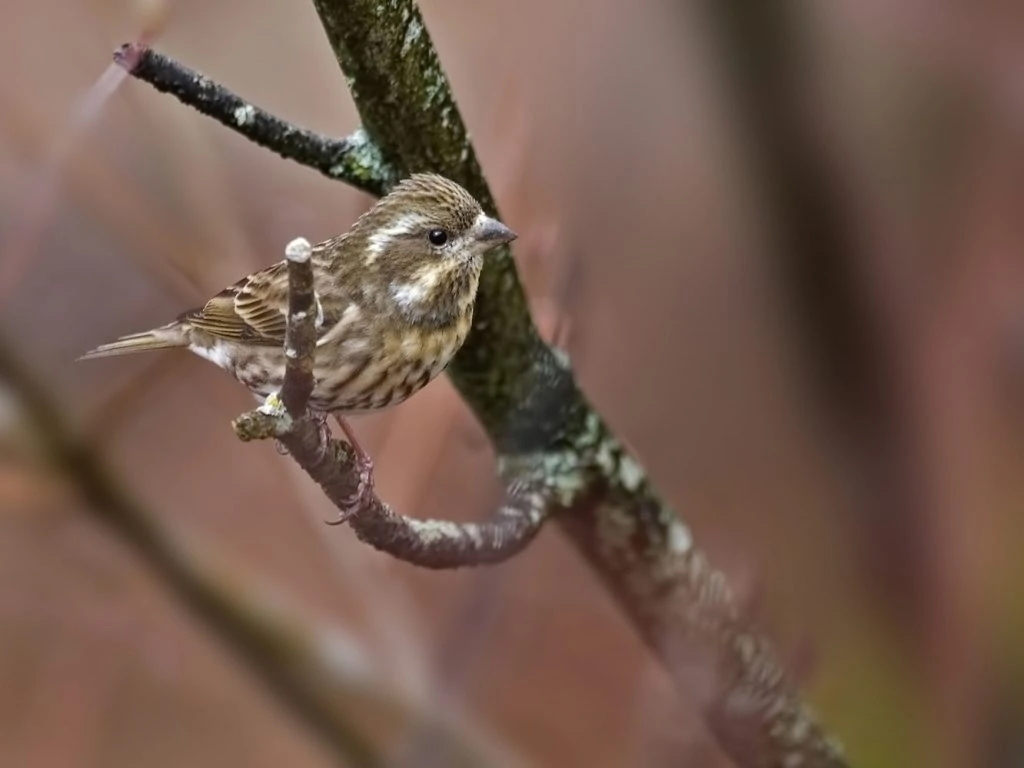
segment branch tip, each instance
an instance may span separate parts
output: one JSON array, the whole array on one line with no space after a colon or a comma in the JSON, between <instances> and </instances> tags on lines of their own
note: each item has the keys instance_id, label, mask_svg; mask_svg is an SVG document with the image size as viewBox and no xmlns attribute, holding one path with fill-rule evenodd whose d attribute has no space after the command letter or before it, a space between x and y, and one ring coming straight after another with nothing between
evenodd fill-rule
<instances>
[{"instance_id":1,"label":"branch tip","mask_svg":"<svg viewBox=\"0 0 1024 768\"><path fill-rule=\"evenodd\" d=\"M308 240L302 237L298 237L289 242L285 249L285 254L288 261L295 263L305 263L311 258L312 248Z\"/></svg>"},{"instance_id":2,"label":"branch tip","mask_svg":"<svg viewBox=\"0 0 1024 768\"><path fill-rule=\"evenodd\" d=\"M134 75L136 70L144 56L150 53L150 47L140 42L130 42L122 45L117 49L113 55L113 61L129 73Z\"/></svg>"},{"instance_id":3,"label":"branch tip","mask_svg":"<svg viewBox=\"0 0 1024 768\"><path fill-rule=\"evenodd\" d=\"M114 61L135 78L147 83L159 91L171 94L181 102L214 119L253 142L271 150L281 156L317 170L330 178L342 181L373 195L383 195L399 175L361 130L348 137L328 137L291 124L269 113L198 72L152 49L140 40L121 46L114 54Z\"/></svg>"}]
</instances>

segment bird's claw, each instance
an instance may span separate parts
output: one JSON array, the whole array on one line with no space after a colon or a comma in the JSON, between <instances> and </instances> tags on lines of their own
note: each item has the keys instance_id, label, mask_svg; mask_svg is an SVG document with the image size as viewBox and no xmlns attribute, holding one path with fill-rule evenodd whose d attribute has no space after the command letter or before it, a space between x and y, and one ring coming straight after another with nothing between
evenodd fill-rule
<instances>
[{"instance_id":1,"label":"bird's claw","mask_svg":"<svg viewBox=\"0 0 1024 768\"><path fill-rule=\"evenodd\" d=\"M328 525L336 526L348 521L352 516L364 509L372 502L374 493L374 481L373 474L374 464L372 458L364 451L347 421L339 415L337 419L354 453L354 469L358 477L357 487L348 499L344 500L339 507L339 515L335 520L325 521Z\"/></svg>"},{"instance_id":2,"label":"bird's claw","mask_svg":"<svg viewBox=\"0 0 1024 768\"><path fill-rule=\"evenodd\" d=\"M339 516L333 520L324 521L328 525L336 526L344 523L357 513L368 506L374 495L373 461L368 455L356 453L354 470L358 476L357 486L353 493L341 503L339 510Z\"/></svg>"},{"instance_id":3,"label":"bird's claw","mask_svg":"<svg viewBox=\"0 0 1024 768\"><path fill-rule=\"evenodd\" d=\"M320 460L323 461L326 457L331 447L332 434L328 422L326 413L313 411L310 416L316 423L319 433Z\"/></svg>"}]
</instances>

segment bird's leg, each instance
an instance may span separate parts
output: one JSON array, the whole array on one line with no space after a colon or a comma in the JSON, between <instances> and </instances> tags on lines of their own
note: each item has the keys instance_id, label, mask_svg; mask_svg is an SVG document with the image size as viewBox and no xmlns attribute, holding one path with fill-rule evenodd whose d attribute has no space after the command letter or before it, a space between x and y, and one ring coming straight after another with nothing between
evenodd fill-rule
<instances>
[{"instance_id":1,"label":"bird's leg","mask_svg":"<svg viewBox=\"0 0 1024 768\"><path fill-rule=\"evenodd\" d=\"M315 422L319 430L320 444L321 454L320 458L323 459L329 447L332 436L328 423L328 417L326 412L309 409L308 416L311 420ZM274 443L278 454L284 456L289 455L289 451L281 440L275 438Z\"/></svg>"},{"instance_id":2,"label":"bird's leg","mask_svg":"<svg viewBox=\"0 0 1024 768\"><path fill-rule=\"evenodd\" d=\"M311 408L308 412L309 418L316 423L319 433L322 454L321 459L330 446L332 435L328 422L328 414L323 411L315 410Z\"/></svg>"},{"instance_id":3,"label":"bird's leg","mask_svg":"<svg viewBox=\"0 0 1024 768\"><path fill-rule=\"evenodd\" d=\"M374 467L373 460L360 444L347 420L339 414L335 414L335 418L352 448L355 456L355 468L358 474L358 485L354 493L344 504L337 519L325 522L330 525L338 525L343 523L367 504L372 498L374 485L373 472Z\"/></svg>"}]
</instances>

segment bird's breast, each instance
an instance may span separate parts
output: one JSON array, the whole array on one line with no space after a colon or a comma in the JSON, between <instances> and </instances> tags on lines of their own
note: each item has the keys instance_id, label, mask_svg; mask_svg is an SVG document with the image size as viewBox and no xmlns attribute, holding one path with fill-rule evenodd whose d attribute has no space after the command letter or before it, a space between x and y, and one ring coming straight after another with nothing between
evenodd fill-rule
<instances>
[{"instance_id":1,"label":"bird's breast","mask_svg":"<svg viewBox=\"0 0 1024 768\"><path fill-rule=\"evenodd\" d=\"M312 397L315 406L326 409L352 412L374 410L398 404L417 392L443 371L465 339L471 323L471 316L467 314L449 325L438 328L404 324L378 329L367 338L350 337L320 346L317 351L315 376L317 384Z\"/></svg>"}]
</instances>

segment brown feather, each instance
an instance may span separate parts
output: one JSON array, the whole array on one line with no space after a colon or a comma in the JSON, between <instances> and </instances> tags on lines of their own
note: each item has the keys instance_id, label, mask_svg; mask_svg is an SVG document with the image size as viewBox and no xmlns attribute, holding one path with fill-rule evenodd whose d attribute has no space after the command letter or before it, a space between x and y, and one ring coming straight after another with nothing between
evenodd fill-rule
<instances>
[{"instance_id":1,"label":"brown feather","mask_svg":"<svg viewBox=\"0 0 1024 768\"><path fill-rule=\"evenodd\" d=\"M131 334L121 337L114 341L97 347L81 356L79 360L102 358L152 350L187 346L188 342L182 328L175 322L167 326L149 331Z\"/></svg>"},{"instance_id":2,"label":"brown feather","mask_svg":"<svg viewBox=\"0 0 1024 768\"><path fill-rule=\"evenodd\" d=\"M484 217L480 205L462 187L440 176L418 175L404 181L360 217L348 232L314 246L311 259L317 303L317 345L313 359L314 388L309 401L313 408L347 413L391 406L405 400L442 372L470 330L484 252L515 236L502 225ZM152 331L123 338L85 355L90 358L182 345L229 372L256 395L265 396L281 387L285 366L284 342L288 308L288 262L280 261L225 288L200 307L181 314L176 322Z\"/></svg>"}]
</instances>

